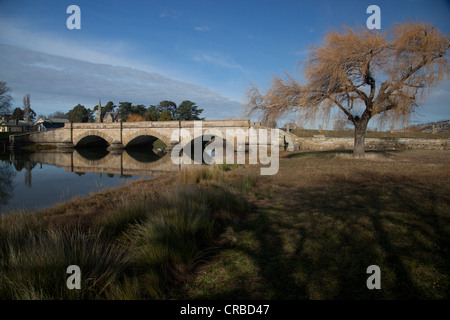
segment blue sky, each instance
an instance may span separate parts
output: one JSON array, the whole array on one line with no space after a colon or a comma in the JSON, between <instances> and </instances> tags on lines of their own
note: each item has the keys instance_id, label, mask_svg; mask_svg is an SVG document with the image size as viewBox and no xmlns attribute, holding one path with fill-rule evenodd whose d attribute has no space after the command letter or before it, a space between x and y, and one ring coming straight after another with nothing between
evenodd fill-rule
<instances>
[{"instance_id":1,"label":"blue sky","mask_svg":"<svg viewBox=\"0 0 450 320\"><path fill-rule=\"evenodd\" d=\"M79 68L77 72L82 73L98 64L131 68L137 72L122 81L124 88L145 81L140 78L145 73L160 76L166 87L160 87L160 92L165 94L163 99L180 98L170 89L176 81L180 92L196 92L197 101L203 91L205 98L201 105L188 95L184 98L194 101L207 112L208 118L239 117L236 110L251 82L264 89L269 83L272 76L285 71L299 73L298 62L306 58L307 50L311 44L319 44L325 32L331 28L347 25L365 25L369 15L365 11L370 4L377 4L381 9L381 27L386 28L396 21L400 22L410 19L429 22L450 35L450 2L442 0L367 1L363 0L345 1L328 1L322 0L308 1L262 0L156 1L120 0L72 1L50 0L33 1L19 0L0 0L0 43L47 54L70 58L53 63L52 56L45 56L47 70L34 68L32 77L36 82L40 82L39 93L30 80L26 89L20 80L27 76L25 71L6 70L4 74L0 68L0 79L11 84L16 104L20 107L23 95L31 91L32 106L39 113L47 114L58 110L67 111L79 102L91 107L97 104L92 91L102 93L102 101L116 99L149 105L158 103L161 96L141 92L134 96L120 91L120 86L115 86L115 93L108 96L107 83L99 81L87 88L79 83L70 83L48 70L51 64L52 71L64 69L74 59L90 63ZM419 121L450 119L450 86L446 83L432 92L420 113ZM81 30L70 30L66 28L67 7L74 4L81 8ZM21 57L31 57L15 53L12 61L25 65L27 61L19 61ZM105 77L111 76L112 69L102 69ZM72 85L77 92L66 95ZM227 103L218 103L220 99L234 106L227 109ZM120 78L120 70L115 69L114 76ZM43 83L48 85L42 94ZM63 95L71 97L64 101ZM186 83L186 91L181 90Z\"/></svg>"}]
</instances>

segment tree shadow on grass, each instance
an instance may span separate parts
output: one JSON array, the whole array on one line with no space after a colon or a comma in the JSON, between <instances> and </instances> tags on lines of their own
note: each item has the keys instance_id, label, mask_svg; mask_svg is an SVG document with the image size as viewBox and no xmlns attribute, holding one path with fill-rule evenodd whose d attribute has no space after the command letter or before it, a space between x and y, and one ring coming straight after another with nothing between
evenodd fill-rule
<instances>
[{"instance_id":1,"label":"tree shadow on grass","mask_svg":"<svg viewBox=\"0 0 450 320\"><path fill-rule=\"evenodd\" d=\"M241 279L241 288L234 283L233 291L219 293L215 298L232 298L237 293L240 297L264 299L448 299L450 290L448 251L450 240L448 228L450 221L448 210L449 198L449 186L402 184L335 184L329 187L307 188L277 194L269 201L261 201L256 211L240 231L249 231L258 245L253 247L237 244L234 249L251 258L258 270L258 285L254 286L251 279ZM381 290L369 290L366 285L367 269L372 264L381 268Z\"/></svg>"}]
</instances>

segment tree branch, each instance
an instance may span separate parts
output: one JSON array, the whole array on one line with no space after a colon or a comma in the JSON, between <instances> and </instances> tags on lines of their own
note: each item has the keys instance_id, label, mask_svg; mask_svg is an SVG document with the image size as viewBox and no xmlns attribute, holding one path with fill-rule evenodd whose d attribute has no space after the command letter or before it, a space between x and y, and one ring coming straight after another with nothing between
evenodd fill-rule
<instances>
[{"instance_id":1,"label":"tree branch","mask_svg":"<svg viewBox=\"0 0 450 320\"><path fill-rule=\"evenodd\" d=\"M348 119L354 123L355 123L355 120L352 114L341 104L335 99L329 96L325 96L325 97L334 103L347 115Z\"/></svg>"},{"instance_id":2,"label":"tree branch","mask_svg":"<svg viewBox=\"0 0 450 320\"><path fill-rule=\"evenodd\" d=\"M390 87L387 93L383 93L387 96L390 96L395 90L399 90L406 80L419 70L426 65L428 61L427 57L424 57L420 63L413 68L409 68L405 75L398 80L394 85L390 86Z\"/></svg>"}]
</instances>

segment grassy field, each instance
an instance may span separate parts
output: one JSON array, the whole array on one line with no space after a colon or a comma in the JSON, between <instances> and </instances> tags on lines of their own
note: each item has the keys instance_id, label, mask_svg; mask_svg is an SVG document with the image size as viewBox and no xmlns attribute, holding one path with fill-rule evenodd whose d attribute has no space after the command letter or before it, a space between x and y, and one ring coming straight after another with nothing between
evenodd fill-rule
<instances>
[{"instance_id":1,"label":"grassy field","mask_svg":"<svg viewBox=\"0 0 450 320\"><path fill-rule=\"evenodd\" d=\"M245 222L228 231L234 240L207 264L203 268L186 292L186 298L205 299L448 299L450 290L450 263L449 259L450 237L450 188L449 151L372 152L366 160L354 160L348 153L329 152L287 153L281 160L279 173L274 176L259 176L256 168L239 168L233 171L237 184L242 178L250 182L246 197L257 207ZM366 286L367 275L366 270L369 265L378 265L381 270L381 290L368 290Z\"/></svg>"},{"instance_id":2,"label":"grassy field","mask_svg":"<svg viewBox=\"0 0 450 320\"><path fill-rule=\"evenodd\" d=\"M13 215L0 219L0 298L9 299L296 299L448 299L450 290L450 190L449 151L429 151L369 152L366 159L353 159L350 152L287 152L281 155L279 174L272 176L260 176L258 166L239 165L204 166L174 174L133 182L123 187L105 191L37 213ZM82 290L68 290L65 285L67 265L79 264L83 275ZM381 269L381 290L368 290L366 268L375 264Z\"/></svg>"}]
</instances>

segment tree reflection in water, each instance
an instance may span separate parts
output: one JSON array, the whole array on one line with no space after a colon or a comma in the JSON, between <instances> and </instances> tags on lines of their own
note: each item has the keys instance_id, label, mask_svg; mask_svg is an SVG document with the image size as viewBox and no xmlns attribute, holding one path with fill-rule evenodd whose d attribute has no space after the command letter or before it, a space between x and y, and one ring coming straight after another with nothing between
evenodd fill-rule
<instances>
[{"instance_id":1,"label":"tree reflection in water","mask_svg":"<svg viewBox=\"0 0 450 320\"><path fill-rule=\"evenodd\" d=\"M16 172L13 168L11 164L5 161L3 161L1 166L0 167L0 205L2 205L7 204L9 200L12 197L14 188L12 181L16 174Z\"/></svg>"}]
</instances>

